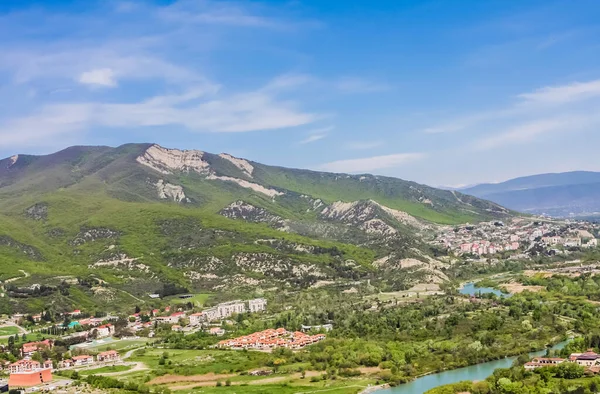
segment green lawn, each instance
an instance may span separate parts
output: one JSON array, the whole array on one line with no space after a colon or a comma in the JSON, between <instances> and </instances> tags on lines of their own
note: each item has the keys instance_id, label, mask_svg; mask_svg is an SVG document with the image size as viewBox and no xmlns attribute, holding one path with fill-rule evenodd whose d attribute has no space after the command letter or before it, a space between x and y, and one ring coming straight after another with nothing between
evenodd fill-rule
<instances>
[{"instance_id":1,"label":"green lawn","mask_svg":"<svg viewBox=\"0 0 600 394\"><path fill-rule=\"evenodd\" d=\"M21 332L19 330L17 327L11 326L3 326L1 327L0 328L0 336L13 335Z\"/></svg>"},{"instance_id":2,"label":"green lawn","mask_svg":"<svg viewBox=\"0 0 600 394\"><path fill-rule=\"evenodd\" d=\"M121 365L118 365L114 366L107 366L94 369L79 371L79 374L84 376L88 375L97 374L110 373L117 372L121 372L130 370L133 366Z\"/></svg>"}]
</instances>

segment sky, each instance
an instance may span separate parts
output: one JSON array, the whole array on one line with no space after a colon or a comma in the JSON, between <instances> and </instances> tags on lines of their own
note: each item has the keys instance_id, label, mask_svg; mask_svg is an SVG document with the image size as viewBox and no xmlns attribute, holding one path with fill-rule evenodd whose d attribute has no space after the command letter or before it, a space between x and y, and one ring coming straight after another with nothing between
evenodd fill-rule
<instances>
[{"instance_id":1,"label":"sky","mask_svg":"<svg viewBox=\"0 0 600 394\"><path fill-rule=\"evenodd\" d=\"M432 185L457 187L539 173L600 169L600 5L597 0L501 0L421 1L353 0L223 1L207 0L149 1L1 0L0 9L0 156L50 153L72 145L118 145L131 142L154 142L166 147L228 153L267 164L344 173L370 173L392 176Z\"/></svg>"}]
</instances>

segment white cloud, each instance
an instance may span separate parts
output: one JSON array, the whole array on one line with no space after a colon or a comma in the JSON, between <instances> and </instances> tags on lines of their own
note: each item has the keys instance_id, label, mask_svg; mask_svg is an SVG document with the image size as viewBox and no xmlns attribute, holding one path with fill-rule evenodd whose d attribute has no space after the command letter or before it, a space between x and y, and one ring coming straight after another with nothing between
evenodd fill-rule
<instances>
[{"instance_id":1,"label":"white cloud","mask_svg":"<svg viewBox=\"0 0 600 394\"><path fill-rule=\"evenodd\" d=\"M563 104L592 98L600 96L600 79L584 82L577 82L569 84L542 88L530 93L525 93L518 96L520 98L530 103L545 104Z\"/></svg>"},{"instance_id":2,"label":"white cloud","mask_svg":"<svg viewBox=\"0 0 600 394\"><path fill-rule=\"evenodd\" d=\"M326 138L329 132L335 128L332 126L328 126L330 127L326 127L313 130L309 132L308 131L308 135L304 140L300 141L300 144L307 144L318 141L322 139Z\"/></svg>"},{"instance_id":3,"label":"white cloud","mask_svg":"<svg viewBox=\"0 0 600 394\"><path fill-rule=\"evenodd\" d=\"M356 159L340 160L327 163L320 165L319 168L325 171L347 173L365 173L382 169L398 167L404 164L420 160L426 157L426 155L422 153L399 153L395 154L378 156Z\"/></svg>"},{"instance_id":4,"label":"white cloud","mask_svg":"<svg viewBox=\"0 0 600 394\"><path fill-rule=\"evenodd\" d=\"M348 142L344 144L344 148L350 150L363 150L374 149L374 148L382 146L385 142L381 140L372 140L370 141L354 141Z\"/></svg>"},{"instance_id":5,"label":"white cloud","mask_svg":"<svg viewBox=\"0 0 600 394\"><path fill-rule=\"evenodd\" d=\"M83 84L88 85L108 87L117 87L117 82L115 78L115 74L113 70L109 68L103 68L101 69L96 69L84 72L79 75L78 81Z\"/></svg>"},{"instance_id":6,"label":"white cloud","mask_svg":"<svg viewBox=\"0 0 600 394\"><path fill-rule=\"evenodd\" d=\"M94 127L125 128L133 128L149 126L180 126L195 132L249 132L253 131L283 129L309 124L318 119L318 115L297 110L295 103L281 100L260 90L224 96L215 95L215 91L201 87L176 95L156 96L137 103L109 103L95 102L50 104L45 106L37 113L0 124L0 140L4 143L20 146L30 142L53 138L57 135L67 135L76 134Z\"/></svg>"},{"instance_id":7,"label":"white cloud","mask_svg":"<svg viewBox=\"0 0 600 394\"><path fill-rule=\"evenodd\" d=\"M505 145L532 141L536 137L543 134L559 130L566 127L569 124L563 119L550 119L546 120L540 120L518 125L504 132L487 137L475 142L474 147L480 150L485 150L497 148Z\"/></svg>"},{"instance_id":8,"label":"white cloud","mask_svg":"<svg viewBox=\"0 0 600 394\"><path fill-rule=\"evenodd\" d=\"M159 12L160 17L173 22L187 24L224 25L228 26L252 28L282 28L289 27L290 23L284 23L276 18L261 14L262 9L257 6L250 8L249 3L244 7L234 2L226 1L212 1L180 0L172 4L162 8Z\"/></svg>"}]
</instances>

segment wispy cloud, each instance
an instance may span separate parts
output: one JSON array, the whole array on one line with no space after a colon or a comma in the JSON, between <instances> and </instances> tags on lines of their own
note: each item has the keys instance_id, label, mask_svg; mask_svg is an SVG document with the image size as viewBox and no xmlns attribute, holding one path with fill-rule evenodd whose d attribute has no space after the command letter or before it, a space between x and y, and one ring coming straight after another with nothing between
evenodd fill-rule
<instances>
[{"instance_id":1,"label":"wispy cloud","mask_svg":"<svg viewBox=\"0 0 600 394\"><path fill-rule=\"evenodd\" d=\"M318 115L297 110L292 102L279 102L276 98L258 90L226 96L215 97L208 91L200 88L179 95L157 96L135 103L110 103L94 102L51 104L45 106L36 113L0 124L0 139L2 144L22 145L32 141L54 138L55 136L76 133L95 127L124 128L177 125L196 132L245 132L288 128L309 124L318 119Z\"/></svg>"},{"instance_id":2,"label":"wispy cloud","mask_svg":"<svg viewBox=\"0 0 600 394\"><path fill-rule=\"evenodd\" d=\"M369 141L352 141L348 142L343 145L344 148L350 150L367 150L376 148L382 146L385 142L381 140L371 140Z\"/></svg>"},{"instance_id":3,"label":"wispy cloud","mask_svg":"<svg viewBox=\"0 0 600 394\"><path fill-rule=\"evenodd\" d=\"M518 125L500 133L475 141L474 145L475 149L482 150L492 149L511 144L518 143L530 142L540 135L559 130L567 126L568 122L564 119L556 118L558 119L545 119Z\"/></svg>"},{"instance_id":4,"label":"wispy cloud","mask_svg":"<svg viewBox=\"0 0 600 394\"><path fill-rule=\"evenodd\" d=\"M575 82L571 84L545 87L534 91L530 93L525 93L518 96L520 98L529 103L544 104L564 104L582 100L584 100L600 96L600 79L584 82Z\"/></svg>"},{"instance_id":5,"label":"wispy cloud","mask_svg":"<svg viewBox=\"0 0 600 394\"><path fill-rule=\"evenodd\" d=\"M389 168L394 168L412 162L420 160L427 156L423 153L398 153L396 154L386 155L355 159L340 160L322 164L319 169L332 172L347 173L364 173Z\"/></svg>"},{"instance_id":6,"label":"wispy cloud","mask_svg":"<svg viewBox=\"0 0 600 394\"><path fill-rule=\"evenodd\" d=\"M583 82L577 82L561 85L545 87L517 95L510 106L503 108L493 109L466 115L422 129L423 133L433 134L460 132L464 135L460 138L469 138L470 142L462 146L472 149L479 150L495 149L502 146L529 143L549 134L584 131L598 126L598 116L594 116L600 107L600 79Z\"/></svg>"},{"instance_id":7,"label":"wispy cloud","mask_svg":"<svg viewBox=\"0 0 600 394\"><path fill-rule=\"evenodd\" d=\"M308 131L308 136L299 143L301 144L307 144L315 142L323 139L326 138L329 132L335 128L332 126L328 126L330 127L326 127L313 130L309 132Z\"/></svg>"},{"instance_id":8,"label":"wispy cloud","mask_svg":"<svg viewBox=\"0 0 600 394\"><path fill-rule=\"evenodd\" d=\"M205 75L202 63L196 59L205 57L212 44L223 38L246 37L250 32L293 25L278 9L256 3L203 0L179 0L167 6L155 6L140 2L101 4L96 12L75 17L46 11L34 30L32 20L41 17L36 11L23 11L15 15L2 15L2 31L11 27L11 39L0 42L0 70L14 90L37 91L38 86L47 91L65 87L65 94L40 96L30 105L8 113L0 113L0 145L13 147L39 145L57 138L74 138L101 128L140 129L149 126L174 126L193 132L216 132L225 133L283 129L308 125L321 118L320 114L304 110L298 90L313 79L311 75L290 73L277 76L262 76L264 82L258 86L241 88L229 81L215 81ZM326 131L308 137L323 138ZM20 42L28 36L26 46ZM104 27L110 24L111 28L108 33ZM103 90L98 95L98 88L112 88Z\"/></svg>"},{"instance_id":9,"label":"wispy cloud","mask_svg":"<svg viewBox=\"0 0 600 394\"><path fill-rule=\"evenodd\" d=\"M113 87L117 86L117 82L115 78L115 75L113 70L109 68L104 68L102 69L96 69L84 72L79 76L78 81L83 84L88 85L108 87Z\"/></svg>"}]
</instances>

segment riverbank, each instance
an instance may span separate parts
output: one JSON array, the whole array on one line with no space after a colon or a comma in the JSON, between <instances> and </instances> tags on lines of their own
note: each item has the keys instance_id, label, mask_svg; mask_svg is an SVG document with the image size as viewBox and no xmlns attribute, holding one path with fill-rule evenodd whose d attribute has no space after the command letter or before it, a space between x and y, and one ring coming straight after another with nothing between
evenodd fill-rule
<instances>
[{"instance_id":1,"label":"riverbank","mask_svg":"<svg viewBox=\"0 0 600 394\"><path fill-rule=\"evenodd\" d=\"M492 360L459 368L437 372L433 372L416 378L409 382L395 386L374 388L370 393L377 392L383 394L421 394L426 391L440 386L455 383L466 380L484 380L494 372L497 368L509 368L518 357L519 353L499 359ZM548 348L527 353L530 357L543 356ZM549 348L556 350L562 349L569 341L568 339L558 343Z\"/></svg>"},{"instance_id":2,"label":"riverbank","mask_svg":"<svg viewBox=\"0 0 600 394\"><path fill-rule=\"evenodd\" d=\"M362 391L357 394L368 394L373 393L377 391L385 389L390 388L390 384L384 384L380 385L368 387Z\"/></svg>"}]
</instances>

